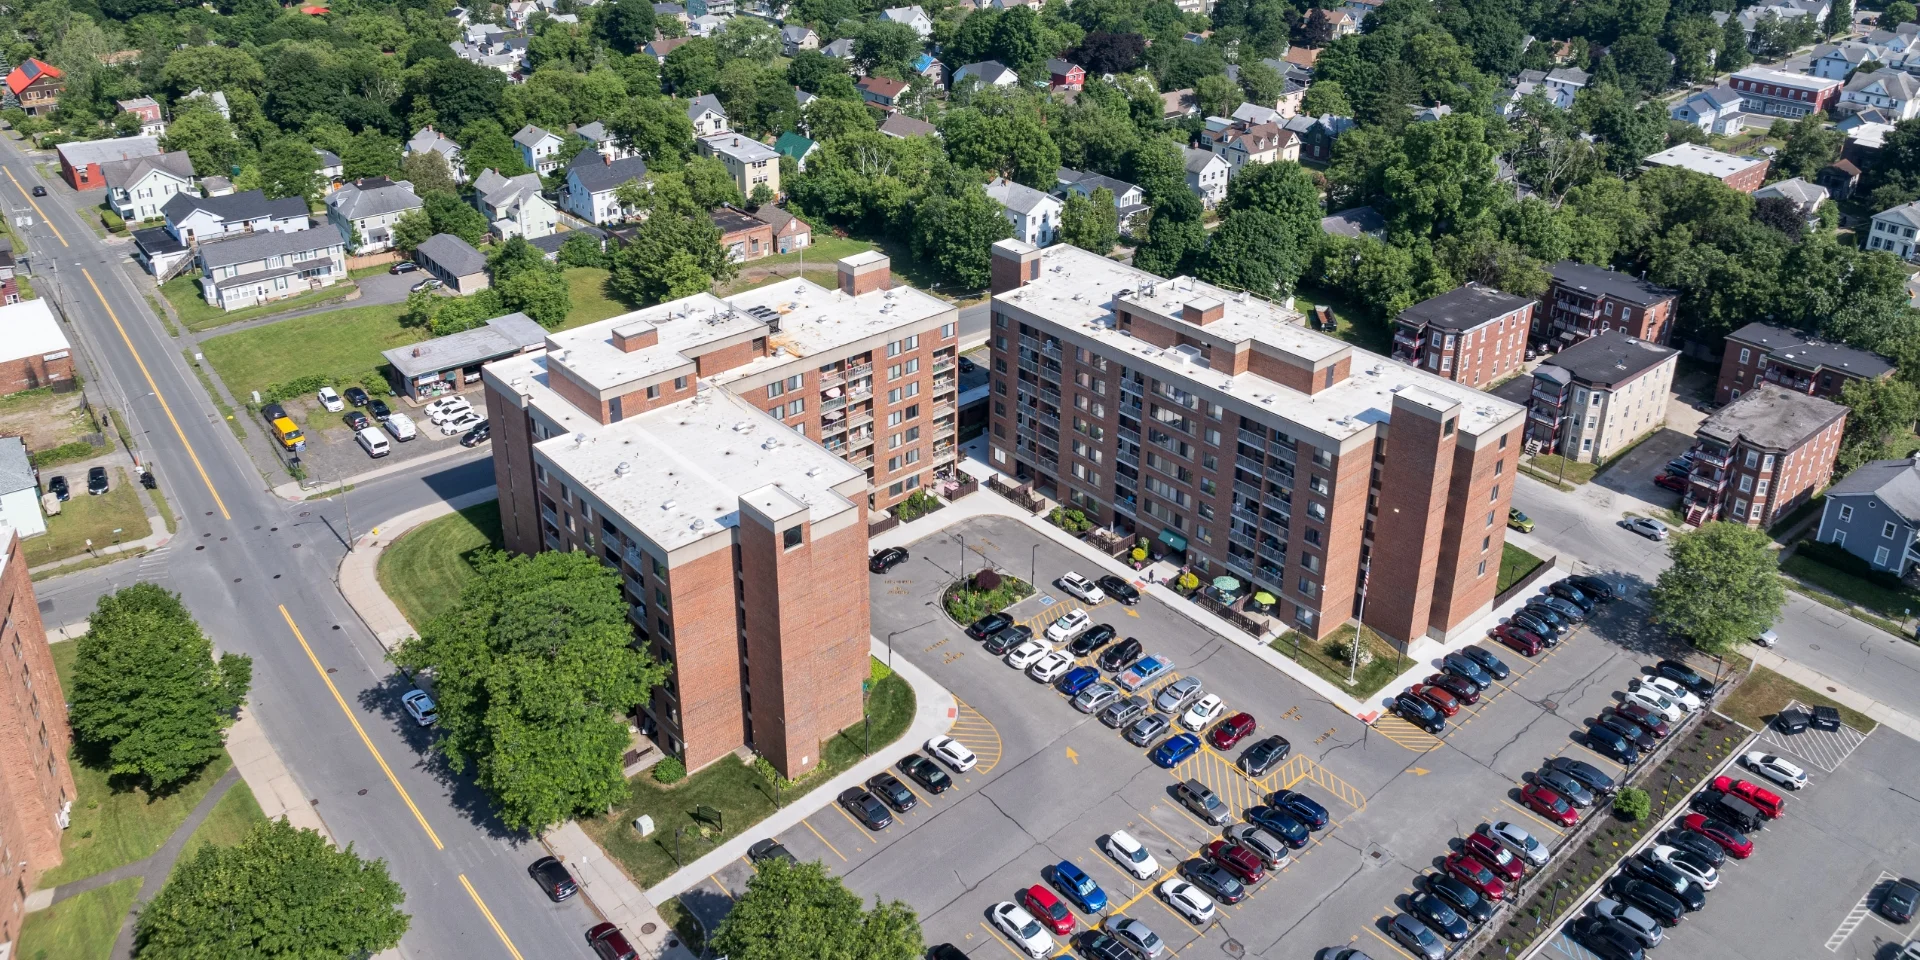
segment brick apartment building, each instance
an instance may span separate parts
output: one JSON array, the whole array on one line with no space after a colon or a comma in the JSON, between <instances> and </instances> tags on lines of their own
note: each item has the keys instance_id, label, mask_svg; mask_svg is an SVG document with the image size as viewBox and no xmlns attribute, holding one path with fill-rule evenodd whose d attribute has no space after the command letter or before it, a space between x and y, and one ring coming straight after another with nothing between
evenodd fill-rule
<instances>
[{"instance_id":1,"label":"brick apartment building","mask_svg":"<svg viewBox=\"0 0 1920 960\"><path fill-rule=\"evenodd\" d=\"M1551 452L1579 462L1604 462L1665 422L1672 382L1678 366L1678 350L1634 338L1616 329L1576 344L1534 368L1526 440L1529 451Z\"/></svg>"},{"instance_id":2,"label":"brick apartment building","mask_svg":"<svg viewBox=\"0 0 1920 960\"><path fill-rule=\"evenodd\" d=\"M1544 309L1536 315L1540 325L1534 339L1558 350L1612 329L1623 330L1636 339L1665 345L1671 336L1677 292L1612 270L1567 260L1556 263L1550 270L1552 281L1542 300Z\"/></svg>"},{"instance_id":3,"label":"brick apartment building","mask_svg":"<svg viewBox=\"0 0 1920 960\"><path fill-rule=\"evenodd\" d=\"M1728 85L1742 96L1744 109L1750 112L1797 119L1811 114L1825 111L1840 99L1844 84L1840 79L1819 77L1798 73L1791 73L1762 66L1754 66L1733 74Z\"/></svg>"},{"instance_id":4,"label":"brick apartment building","mask_svg":"<svg viewBox=\"0 0 1920 960\"><path fill-rule=\"evenodd\" d=\"M865 254L841 260L837 291L797 279L721 300L705 293L548 336L545 349L490 363L483 369L506 546L516 552L593 549L623 572L636 634L675 671L644 711L657 723L659 743L696 769L747 743L792 777L818 764L820 743L859 719L869 637L866 560L868 514L896 503L953 463L958 313L952 305L910 288L892 289L888 258Z\"/></svg>"},{"instance_id":5,"label":"brick apartment building","mask_svg":"<svg viewBox=\"0 0 1920 960\"><path fill-rule=\"evenodd\" d=\"M1470 282L1462 287L1411 306L1398 315L1393 358L1417 366L1441 377L1481 389L1519 373L1523 365L1536 301Z\"/></svg>"},{"instance_id":6,"label":"brick apartment building","mask_svg":"<svg viewBox=\"0 0 1920 960\"><path fill-rule=\"evenodd\" d=\"M1897 369L1891 361L1869 351L1810 338L1794 330L1761 323L1751 323L1727 335L1715 398L1721 404L1732 402L1764 381L1793 391L1836 399L1849 381L1890 377Z\"/></svg>"},{"instance_id":7,"label":"brick apartment building","mask_svg":"<svg viewBox=\"0 0 1920 960\"><path fill-rule=\"evenodd\" d=\"M1043 249L1005 239L993 246L989 458L991 465L1087 512L1098 523L1142 538L1206 575L1233 575L1281 598L1274 614L1317 639L1356 617L1366 567L1378 586L1365 608L1366 624L1403 643L1425 635L1446 636L1486 612L1493 598L1524 412L1518 406L1309 330L1295 312L1187 278L1164 279L1065 244Z\"/></svg>"},{"instance_id":8,"label":"brick apartment building","mask_svg":"<svg viewBox=\"0 0 1920 960\"><path fill-rule=\"evenodd\" d=\"M45 299L32 299L0 305L0 331L6 331L0 338L0 397L42 387L69 390L76 386L71 346Z\"/></svg>"},{"instance_id":9,"label":"brick apartment building","mask_svg":"<svg viewBox=\"0 0 1920 960\"><path fill-rule=\"evenodd\" d=\"M1848 410L1837 402L1764 383L1714 413L1698 428L1688 489L1683 502L1688 524L1696 525L1713 520L1729 520L1763 528L1826 486L1832 473Z\"/></svg>"},{"instance_id":10,"label":"brick apartment building","mask_svg":"<svg viewBox=\"0 0 1920 960\"><path fill-rule=\"evenodd\" d=\"M62 861L60 840L76 790L68 764L70 741L65 698L54 666L25 560L15 530L0 525L0 667L4 672L4 692L0 692L0 901L0 953L10 953L24 917L23 901L42 873Z\"/></svg>"}]
</instances>

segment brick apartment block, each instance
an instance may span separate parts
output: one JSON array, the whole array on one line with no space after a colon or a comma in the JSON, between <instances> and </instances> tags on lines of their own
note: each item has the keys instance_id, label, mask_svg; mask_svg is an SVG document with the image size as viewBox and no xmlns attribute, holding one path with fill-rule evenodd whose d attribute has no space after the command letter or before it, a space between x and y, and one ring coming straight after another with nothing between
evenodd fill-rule
<instances>
[{"instance_id":1,"label":"brick apartment block","mask_svg":"<svg viewBox=\"0 0 1920 960\"><path fill-rule=\"evenodd\" d=\"M1536 301L1472 282L1412 306L1398 314L1393 359L1420 367L1439 376L1476 388L1485 388L1522 371Z\"/></svg>"},{"instance_id":2,"label":"brick apartment block","mask_svg":"<svg viewBox=\"0 0 1920 960\"><path fill-rule=\"evenodd\" d=\"M1277 615L1317 639L1356 617L1364 571L1370 563L1372 591L1365 623L1403 643L1422 636L1448 636L1487 610L1493 599L1524 413L1521 407L1308 330L1300 314L1187 278L1164 279L1064 244L1042 249L1007 239L993 246L990 464L1121 532L1143 537L1207 575L1232 574L1282 598Z\"/></svg>"},{"instance_id":3,"label":"brick apartment block","mask_svg":"<svg viewBox=\"0 0 1920 960\"><path fill-rule=\"evenodd\" d=\"M705 293L548 336L545 348L484 367L506 544L510 550L586 549L622 569L636 634L675 671L645 710L658 724L660 742L695 769L747 744L792 777L815 766L824 740L859 719L869 637L866 571L868 513L892 506L954 463L957 313L952 305L910 288L893 288L887 257L867 253L841 260L836 291L796 279L721 300Z\"/></svg>"},{"instance_id":4,"label":"brick apartment block","mask_svg":"<svg viewBox=\"0 0 1920 960\"><path fill-rule=\"evenodd\" d=\"M0 338L0 396L43 387L53 387L57 390L71 390L75 384L71 346L45 299L33 299L0 305L0 331L6 331Z\"/></svg>"},{"instance_id":5,"label":"brick apartment block","mask_svg":"<svg viewBox=\"0 0 1920 960\"><path fill-rule=\"evenodd\" d=\"M1555 453L1580 462L1604 462L1665 422L1671 388L1678 364L1678 350L1631 337L1615 329L1562 351L1534 369L1527 426L1528 450Z\"/></svg>"},{"instance_id":6,"label":"brick apartment block","mask_svg":"<svg viewBox=\"0 0 1920 960\"><path fill-rule=\"evenodd\" d=\"M1714 413L1698 428L1688 489L1684 499L1687 523L1696 525L1713 520L1729 520L1763 528L1826 486L1832 474L1848 410L1836 402L1765 383Z\"/></svg>"},{"instance_id":7,"label":"brick apartment block","mask_svg":"<svg viewBox=\"0 0 1920 960\"><path fill-rule=\"evenodd\" d=\"M1563 260L1549 269L1553 279L1543 299L1543 310L1536 314L1540 324L1534 340L1548 343L1551 349L1562 349L1609 330L1623 330L1637 339L1665 345L1671 335L1676 292L1616 271Z\"/></svg>"},{"instance_id":8,"label":"brick apartment block","mask_svg":"<svg viewBox=\"0 0 1920 960\"><path fill-rule=\"evenodd\" d=\"M76 790L68 764L70 737L64 695L55 670L26 563L14 530L0 525L0 670L4 671L4 691L0 691L0 902L0 954L10 953L24 917L23 901L44 871L62 862L60 840Z\"/></svg>"},{"instance_id":9,"label":"brick apartment block","mask_svg":"<svg viewBox=\"0 0 1920 960\"><path fill-rule=\"evenodd\" d=\"M1753 322L1727 335L1715 398L1719 403L1728 404L1764 381L1792 391L1830 398L1838 398L1847 382L1892 376L1896 369L1894 363L1870 351L1810 338L1794 330Z\"/></svg>"}]
</instances>

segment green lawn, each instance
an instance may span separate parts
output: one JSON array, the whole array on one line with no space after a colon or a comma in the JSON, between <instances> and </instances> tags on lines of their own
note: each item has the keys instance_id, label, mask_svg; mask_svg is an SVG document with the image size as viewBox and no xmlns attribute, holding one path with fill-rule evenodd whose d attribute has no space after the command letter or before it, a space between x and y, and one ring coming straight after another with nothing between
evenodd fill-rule
<instances>
[{"instance_id":1,"label":"green lawn","mask_svg":"<svg viewBox=\"0 0 1920 960\"><path fill-rule=\"evenodd\" d=\"M832 266L838 259L876 249L876 245L870 241L835 237L829 234L816 235L814 244L800 252L770 256L743 265L744 269L802 263Z\"/></svg>"},{"instance_id":2,"label":"green lawn","mask_svg":"<svg viewBox=\"0 0 1920 960\"><path fill-rule=\"evenodd\" d=\"M499 501L489 501L428 522L406 533L386 549L379 560L377 573L381 587L417 629L452 605L473 573L470 559L479 549L502 547Z\"/></svg>"},{"instance_id":3,"label":"green lawn","mask_svg":"<svg viewBox=\"0 0 1920 960\"><path fill-rule=\"evenodd\" d=\"M574 267L564 270L570 293L571 307L562 328L569 329L617 316L633 309L613 296L606 285L610 270L590 267Z\"/></svg>"},{"instance_id":4,"label":"green lawn","mask_svg":"<svg viewBox=\"0 0 1920 960\"><path fill-rule=\"evenodd\" d=\"M104 770L74 757L71 767L77 790L69 827L61 836L63 863L42 875L40 886L49 887L83 878L154 854L231 764L230 759L223 753L194 779L170 794L154 797L143 790L112 783ZM52 644L50 650L63 687L69 687L77 640Z\"/></svg>"},{"instance_id":5,"label":"green lawn","mask_svg":"<svg viewBox=\"0 0 1920 960\"><path fill-rule=\"evenodd\" d=\"M346 297L357 288L352 282L341 283L260 306L232 311L226 311L206 303L202 295L197 275L190 273L161 284L160 289L174 308L183 324L190 330L199 331L223 325L272 315Z\"/></svg>"},{"instance_id":6,"label":"green lawn","mask_svg":"<svg viewBox=\"0 0 1920 960\"><path fill-rule=\"evenodd\" d=\"M1297 631L1288 630L1269 644L1271 649L1307 667L1318 676L1358 699L1365 701L1396 677L1404 665L1397 648L1370 628L1363 635L1361 649L1373 657L1353 672L1355 682L1348 684L1349 667L1342 658L1333 657L1328 650L1335 647L1350 651L1356 628L1349 622L1339 627L1324 639L1316 641Z\"/></svg>"},{"instance_id":7,"label":"green lawn","mask_svg":"<svg viewBox=\"0 0 1920 960\"><path fill-rule=\"evenodd\" d=\"M1504 543L1496 592L1503 592L1540 566L1545 561L1527 551L1510 543Z\"/></svg>"},{"instance_id":8,"label":"green lawn","mask_svg":"<svg viewBox=\"0 0 1920 960\"><path fill-rule=\"evenodd\" d=\"M15 955L20 960L107 960L111 955L114 940L142 884L141 877L131 877L79 895L39 912L28 914L21 929Z\"/></svg>"},{"instance_id":9,"label":"green lawn","mask_svg":"<svg viewBox=\"0 0 1920 960\"><path fill-rule=\"evenodd\" d=\"M94 496L85 494L85 473L76 473L68 478L74 496L63 504L60 515L47 517L47 532L23 542L28 565L33 566L86 553L86 541L90 538L96 550L120 542L138 540L152 532L143 508L125 470L113 468L108 494Z\"/></svg>"},{"instance_id":10,"label":"green lawn","mask_svg":"<svg viewBox=\"0 0 1920 960\"><path fill-rule=\"evenodd\" d=\"M737 278L716 286L713 291L715 295L723 298L746 291L783 282L793 282L795 275L784 275L768 274L747 278ZM816 269L809 265L800 276L830 290L835 289L837 282L837 269L830 267Z\"/></svg>"},{"instance_id":11,"label":"green lawn","mask_svg":"<svg viewBox=\"0 0 1920 960\"><path fill-rule=\"evenodd\" d=\"M1584 484L1590 482L1601 466L1595 463L1568 460L1556 454L1540 454L1528 458L1523 464L1532 474L1549 482L1561 482L1573 484Z\"/></svg>"},{"instance_id":12,"label":"green lawn","mask_svg":"<svg viewBox=\"0 0 1920 960\"><path fill-rule=\"evenodd\" d=\"M1904 617L1911 611L1920 611L1920 591L1884 586L1859 577L1797 551L1780 563L1783 572L1846 600L1890 617Z\"/></svg>"},{"instance_id":13,"label":"green lawn","mask_svg":"<svg viewBox=\"0 0 1920 960\"><path fill-rule=\"evenodd\" d=\"M1302 281L1296 294L1295 309L1311 318L1314 305L1328 306L1333 312L1336 320L1335 336L1348 343L1377 353L1392 355L1392 325L1374 320L1366 308L1342 293Z\"/></svg>"},{"instance_id":14,"label":"green lawn","mask_svg":"<svg viewBox=\"0 0 1920 960\"><path fill-rule=\"evenodd\" d=\"M257 826L269 822L245 781L234 783L216 804L209 815L188 839L177 860L175 868L191 859L201 846L210 845L225 847L237 846Z\"/></svg>"},{"instance_id":15,"label":"green lawn","mask_svg":"<svg viewBox=\"0 0 1920 960\"><path fill-rule=\"evenodd\" d=\"M1716 707L1717 711L1755 730L1761 729L1792 699L1806 706L1831 706L1839 712L1843 723L1863 732L1871 732L1878 724L1863 714L1844 706L1827 696L1764 667L1757 667Z\"/></svg>"},{"instance_id":16,"label":"green lawn","mask_svg":"<svg viewBox=\"0 0 1920 960\"><path fill-rule=\"evenodd\" d=\"M406 305L392 304L349 308L296 318L206 339L200 350L234 396L245 399L251 391L310 375L347 379L364 377L385 362L381 351L414 343L427 337L425 329L401 327L399 319Z\"/></svg>"}]
</instances>

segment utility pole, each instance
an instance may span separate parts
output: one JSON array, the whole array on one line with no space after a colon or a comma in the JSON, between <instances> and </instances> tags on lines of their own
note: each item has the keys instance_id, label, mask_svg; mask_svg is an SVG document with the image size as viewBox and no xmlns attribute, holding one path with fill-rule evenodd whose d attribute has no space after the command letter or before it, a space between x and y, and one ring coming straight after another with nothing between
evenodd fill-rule
<instances>
[{"instance_id":1,"label":"utility pole","mask_svg":"<svg viewBox=\"0 0 1920 960\"><path fill-rule=\"evenodd\" d=\"M1360 643L1361 632L1364 628L1364 613L1366 601L1368 583L1370 578L1370 561L1363 565L1359 607L1358 614L1350 658L1350 666L1348 682L1350 686L1355 682L1357 667L1358 648Z\"/></svg>"}]
</instances>

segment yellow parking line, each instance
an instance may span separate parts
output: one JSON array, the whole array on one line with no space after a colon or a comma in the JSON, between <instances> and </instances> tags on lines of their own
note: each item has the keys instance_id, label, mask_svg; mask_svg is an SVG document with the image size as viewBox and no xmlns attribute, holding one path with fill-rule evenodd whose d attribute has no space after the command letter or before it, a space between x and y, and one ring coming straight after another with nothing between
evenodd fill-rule
<instances>
[{"instance_id":1,"label":"yellow parking line","mask_svg":"<svg viewBox=\"0 0 1920 960\"><path fill-rule=\"evenodd\" d=\"M51 230L64 247L71 247L51 220L37 204L28 190L19 183L10 170L0 167L0 171L6 172L8 178L41 218L42 222Z\"/></svg>"},{"instance_id":2,"label":"yellow parking line","mask_svg":"<svg viewBox=\"0 0 1920 960\"><path fill-rule=\"evenodd\" d=\"M482 899L464 874L459 874L458 878L488 923L492 928L514 960L523 960L522 956Z\"/></svg>"},{"instance_id":3,"label":"yellow parking line","mask_svg":"<svg viewBox=\"0 0 1920 960\"><path fill-rule=\"evenodd\" d=\"M1140 887L1140 881L1119 867L1103 852L1094 847L1088 847L1095 855L1095 859L1104 864L1127 882L1136 888Z\"/></svg>"},{"instance_id":4,"label":"yellow parking line","mask_svg":"<svg viewBox=\"0 0 1920 960\"><path fill-rule=\"evenodd\" d=\"M1171 803L1172 808L1183 817L1194 823L1196 827L1206 832L1211 832L1214 828L1201 822L1192 816L1184 807L1184 805L1176 803Z\"/></svg>"},{"instance_id":5,"label":"yellow parking line","mask_svg":"<svg viewBox=\"0 0 1920 960\"><path fill-rule=\"evenodd\" d=\"M1144 815L1139 819L1147 825L1151 827L1164 836L1173 844L1176 849L1181 849L1185 848L1186 844L1179 840L1173 837L1162 828L1157 825L1150 817Z\"/></svg>"},{"instance_id":6,"label":"yellow parking line","mask_svg":"<svg viewBox=\"0 0 1920 960\"><path fill-rule=\"evenodd\" d=\"M804 818L800 823L804 826L820 840L824 845L844 862L848 859L842 854L816 829Z\"/></svg>"},{"instance_id":7,"label":"yellow parking line","mask_svg":"<svg viewBox=\"0 0 1920 960\"><path fill-rule=\"evenodd\" d=\"M1397 944L1380 934L1369 926L1365 929L1383 943L1408 960L1417 960L1414 957Z\"/></svg>"},{"instance_id":8,"label":"yellow parking line","mask_svg":"<svg viewBox=\"0 0 1920 960\"><path fill-rule=\"evenodd\" d=\"M1565 834L1565 828L1546 820L1542 817L1530 810L1506 800L1504 798L1500 801L1506 806L1521 813L1558 834Z\"/></svg>"},{"instance_id":9,"label":"yellow parking line","mask_svg":"<svg viewBox=\"0 0 1920 960\"><path fill-rule=\"evenodd\" d=\"M1020 960L1030 960L1026 954L1016 951L1006 941L1004 937L1000 932L989 926L983 921L979 921L980 926L987 931L991 940L999 944L1011 954Z\"/></svg>"},{"instance_id":10,"label":"yellow parking line","mask_svg":"<svg viewBox=\"0 0 1920 960\"><path fill-rule=\"evenodd\" d=\"M709 878L716 886L722 894L730 900L737 899L726 885L719 881L716 876L710 873Z\"/></svg>"},{"instance_id":11,"label":"yellow parking line","mask_svg":"<svg viewBox=\"0 0 1920 960\"><path fill-rule=\"evenodd\" d=\"M842 805L837 800L830 805L860 832L870 838L876 838L880 835L880 831L873 831L863 825L848 814Z\"/></svg>"},{"instance_id":12,"label":"yellow parking line","mask_svg":"<svg viewBox=\"0 0 1920 960\"><path fill-rule=\"evenodd\" d=\"M1610 768L1615 771L1619 771L1624 769L1615 761L1575 741L1568 741L1573 745L1588 753L1599 760Z\"/></svg>"}]
</instances>

